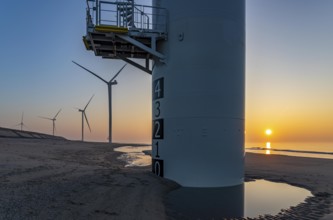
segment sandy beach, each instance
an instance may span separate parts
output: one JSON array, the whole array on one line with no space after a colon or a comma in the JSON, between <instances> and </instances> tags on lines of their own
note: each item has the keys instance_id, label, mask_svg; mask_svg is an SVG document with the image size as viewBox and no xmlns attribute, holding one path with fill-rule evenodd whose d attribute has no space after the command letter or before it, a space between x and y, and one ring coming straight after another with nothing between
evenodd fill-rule
<instances>
[{"instance_id":1,"label":"sandy beach","mask_svg":"<svg viewBox=\"0 0 333 220\"><path fill-rule=\"evenodd\" d=\"M180 186L171 181L157 177L150 172L150 167L124 167L125 162L116 158L122 153L113 151L114 147L126 145L122 144L86 143L76 141L24 138L0 138L0 219L177 219L177 214L167 206L164 200L167 194ZM309 197L306 201L295 207L281 211L278 215L259 217L255 219L333 219L333 160L270 155L248 154L246 156L246 179L264 179L303 187L311 191L314 197Z\"/></svg>"}]
</instances>

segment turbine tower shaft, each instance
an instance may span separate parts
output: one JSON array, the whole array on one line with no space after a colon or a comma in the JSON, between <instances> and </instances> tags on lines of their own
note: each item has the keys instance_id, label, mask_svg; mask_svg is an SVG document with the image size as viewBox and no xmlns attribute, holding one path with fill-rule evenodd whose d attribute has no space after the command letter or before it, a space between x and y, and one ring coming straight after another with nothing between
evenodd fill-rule
<instances>
[{"instance_id":1,"label":"turbine tower shaft","mask_svg":"<svg viewBox=\"0 0 333 220\"><path fill-rule=\"evenodd\" d=\"M102 78L95 73L79 64L74 61L71 61L75 64L93 75L98 78L102 81L106 83L108 87L108 105L109 123L108 142L111 143L112 143L112 87L113 85L117 85L117 81L114 79L117 77L127 64L123 65L123 67L112 77L110 81L107 81Z\"/></svg>"}]
</instances>

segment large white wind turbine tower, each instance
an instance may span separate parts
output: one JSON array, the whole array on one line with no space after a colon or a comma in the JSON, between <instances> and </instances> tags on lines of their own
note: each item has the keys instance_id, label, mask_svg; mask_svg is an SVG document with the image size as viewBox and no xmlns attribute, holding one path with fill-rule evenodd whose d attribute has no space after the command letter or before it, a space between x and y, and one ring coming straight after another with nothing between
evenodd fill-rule
<instances>
[{"instance_id":1,"label":"large white wind turbine tower","mask_svg":"<svg viewBox=\"0 0 333 220\"><path fill-rule=\"evenodd\" d=\"M175 181L185 187L218 187L241 186L244 181L244 140L245 116L245 0L210 0L206 1L196 0L152 0L152 6L135 4L133 0L125 0L93 1L87 0L87 33L83 40L86 49L93 51L95 55L103 58L123 60L152 75L152 170L155 174ZM131 58L146 60L145 65L135 61ZM155 63L150 70L150 59ZM117 19L107 20L111 16ZM116 9L111 12L110 8Z\"/></svg>"},{"instance_id":2,"label":"large white wind turbine tower","mask_svg":"<svg viewBox=\"0 0 333 220\"><path fill-rule=\"evenodd\" d=\"M113 85L117 85L117 81L115 79L120 73L127 64L126 64L112 77L110 81L107 81L102 78L90 70L82 66L74 61L71 61L75 64L93 75L102 81L107 84L108 90L108 98L109 104L108 102L109 108L109 143L112 143L112 87Z\"/></svg>"},{"instance_id":3,"label":"large white wind turbine tower","mask_svg":"<svg viewBox=\"0 0 333 220\"><path fill-rule=\"evenodd\" d=\"M51 118L39 116L41 118L51 120L53 125L53 137L55 134L55 130L56 130L55 126L55 122L57 117L61 110L61 108L53 118Z\"/></svg>"},{"instance_id":4,"label":"large white wind turbine tower","mask_svg":"<svg viewBox=\"0 0 333 220\"><path fill-rule=\"evenodd\" d=\"M241 185L244 180L244 145L245 101L245 0L211 0L207 1L193 0L182 1L170 0L153 0L153 5L156 9L154 14L159 14L159 7L165 8L168 12L168 40L158 42L157 47L160 53L165 54L167 58L165 62L156 62L152 73L153 91L153 168L157 174L176 181L183 186L194 187L223 187ZM159 23L160 17L155 16L155 23Z\"/></svg>"},{"instance_id":5,"label":"large white wind turbine tower","mask_svg":"<svg viewBox=\"0 0 333 220\"><path fill-rule=\"evenodd\" d=\"M89 124L88 119L85 112L92 99L95 96L93 95L88 102L84 108L82 109L77 108L80 113L81 111L82 115L82 141L84 141L84 119L85 119L87 124L90 131L91 133L91 129Z\"/></svg>"}]
</instances>

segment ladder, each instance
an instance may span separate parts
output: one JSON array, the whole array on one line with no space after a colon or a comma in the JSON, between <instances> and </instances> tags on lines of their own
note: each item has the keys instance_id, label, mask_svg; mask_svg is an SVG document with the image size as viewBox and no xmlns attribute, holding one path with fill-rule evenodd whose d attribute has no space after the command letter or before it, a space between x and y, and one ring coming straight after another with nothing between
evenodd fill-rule
<instances>
[{"instance_id":1,"label":"ladder","mask_svg":"<svg viewBox=\"0 0 333 220\"><path fill-rule=\"evenodd\" d=\"M113 59L121 59L133 65L146 72L152 74L149 65L149 60L152 59L164 62L165 56L156 50L156 43L161 40L166 40L167 36L167 24L166 26L167 13L166 9L162 8L135 4L134 0L87 0L86 18L87 32L83 39L84 44L87 50L92 50L96 56L100 56L104 58ZM146 59L145 65L141 65L129 58Z\"/></svg>"}]
</instances>

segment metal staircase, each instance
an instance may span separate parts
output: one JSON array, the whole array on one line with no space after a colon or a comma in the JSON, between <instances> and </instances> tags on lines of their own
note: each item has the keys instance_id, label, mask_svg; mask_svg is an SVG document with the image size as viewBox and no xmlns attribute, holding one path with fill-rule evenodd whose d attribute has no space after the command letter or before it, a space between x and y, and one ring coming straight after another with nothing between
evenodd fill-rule
<instances>
[{"instance_id":1,"label":"metal staircase","mask_svg":"<svg viewBox=\"0 0 333 220\"><path fill-rule=\"evenodd\" d=\"M149 66L149 59L154 59L163 62L165 56L156 50L156 43L160 40L166 40L167 35L166 26L167 13L166 9L155 7L135 4L133 0L87 0L86 20L87 24L87 32L83 39L86 49L94 51L95 55L105 58L116 59L121 59L137 67L146 72L151 73ZM143 66L128 58L137 58L146 60L146 65Z\"/></svg>"},{"instance_id":2,"label":"metal staircase","mask_svg":"<svg viewBox=\"0 0 333 220\"><path fill-rule=\"evenodd\" d=\"M134 27L135 29L134 18L134 11L135 7L134 4L134 0L129 0L126 2L122 2L118 3L118 10L120 13L120 18L121 16L129 27Z\"/></svg>"}]
</instances>

